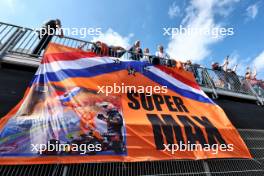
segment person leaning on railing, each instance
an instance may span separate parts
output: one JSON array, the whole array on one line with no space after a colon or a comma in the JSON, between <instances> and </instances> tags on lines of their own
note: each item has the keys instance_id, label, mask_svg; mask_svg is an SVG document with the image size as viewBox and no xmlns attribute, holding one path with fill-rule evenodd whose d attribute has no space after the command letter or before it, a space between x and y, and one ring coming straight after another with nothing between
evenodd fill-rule
<instances>
[{"instance_id":1,"label":"person leaning on railing","mask_svg":"<svg viewBox=\"0 0 264 176\"><path fill-rule=\"evenodd\" d=\"M212 70L217 71L222 71L222 69L218 62L213 62L211 66Z\"/></svg>"},{"instance_id":2,"label":"person leaning on railing","mask_svg":"<svg viewBox=\"0 0 264 176\"><path fill-rule=\"evenodd\" d=\"M253 86L258 85L259 79L258 81L256 77L257 75L257 71L255 67L254 71L251 72L250 68L248 66L245 74L245 79Z\"/></svg>"},{"instance_id":3,"label":"person leaning on railing","mask_svg":"<svg viewBox=\"0 0 264 176\"><path fill-rule=\"evenodd\" d=\"M126 51L123 47L117 46L109 46L105 43L100 41L96 41L92 46L91 51L95 53L100 56L106 56L115 57L119 58L123 56L123 55ZM78 47L81 49L82 49L82 47Z\"/></svg>"},{"instance_id":4,"label":"person leaning on railing","mask_svg":"<svg viewBox=\"0 0 264 176\"><path fill-rule=\"evenodd\" d=\"M58 19L54 20L51 20L45 23L43 27L38 32L39 35L38 36L40 40L39 42L33 51L32 54L36 56L39 56L43 50L45 50L48 45L52 39L55 34L56 36L56 32L59 31L59 37L63 37L64 36L63 31L61 27L61 21Z\"/></svg>"},{"instance_id":5,"label":"person leaning on railing","mask_svg":"<svg viewBox=\"0 0 264 176\"><path fill-rule=\"evenodd\" d=\"M247 67L246 69L245 76L246 81L247 80L251 80L251 71L249 67Z\"/></svg>"},{"instance_id":6,"label":"person leaning on railing","mask_svg":"<svg viewBox=\"0 0 264 176\"><path fill-rule=\"evenodd\" d=\"M157 50L155 54L155 56L159 58L160 60L160 64L162 65L166 65L166 60L170 59L170 57L166 52L165 54L164 49L162 45L158 45Z\"/></svg>"},{"instance_id":7,"label":"person leaning on railing","mask_svg":"<svg viewBox=\"0 0 264 176\"><path fill-rule=\"evenodd\" d=\"M183 62L183 68L187 71L192 72L196 80L200 85L204 85L208 83L204 81L207 80L204 77L205 75L203 71L205 70L201 69L200 70L201 71L199 75L199 67L200 68L202 68L202 66L198 64L194 63L193 64L191 60L187 60L186 62Z\"/></svg>"},{"instance_id":8,"label":"person leaning on railing","mask_svg":"<svg viewBox=\"0 0 264 176\"><path fill-rule=\"evenodd\" d=\"M191 60L188 60L184 63L183 64L185 70L190 72L194 72L194 68L193 68Z\"/></svg>"},{"instance_id":9,"label":"person leaning on railing","mask_svg":"<svg viewBox=\"0 0 264 176\"><path fill-rule=\"evenodd\" d=\"M119 46L115 46L111 45L113 46L109 46L109 56L114 57L121 58L126 52L126 51L123 47Z\"/></svg>"},{"instance_id":10,"label":"person leaning on railing","mask_svg":"<svg viewBox=\"0 0 264 176\"><path fill-rule=\"evenodd\" d=\"M262 80L258 80L257 77L257 71L256 67L252 73L250 67L247 67L245 75L246 86L245 86L248 90L250 85L255 90L258 95L264 97L264 82Z\"/></svg>"},{"instance_id":11,"label":"person leaning on railing","mask_svg":"<svg viewBox=\"0 0 264 176\"><path fill-rule=\"evenodd\" d=\"M192 64L191 60L187 60L184 64L183 62L183 67L185 70L193 73L195 77L199 77L198 74L197 68L201 66L197 64Z\"/></svg>"},{"instance_id":12,"label":"person leaning on railing","mask_svg":"<svg viewBox=\"0 0 264 176\"><path fill-rule=\"evenodd\" d=\"M140 46L140 42L138 39L134 44L128 51L129 52L131 56L130 57L131 60L138 60L138 61L143 57L143 53L141 48Z\"/></svg>"},{"instance_id":13,"label":"person leaning on railing","mask_svg":"<svg viewBox=\"0 0 264 176\"><path fill-rule=\"evenodd\" d=\"M241 87L242 85L240 81L238 75L237 77L236 71L237 65L235 65L233 69L227 68L225 72L225 79L228 85L228 87L227 88L232 90L236 92L240 92L241 91Z\"/></svg>"},{"instance_id":14,"label":"person leaning on railing","mask_svg":"<svg viewBox=\"0 0 264 176\"><path fill-rule=\"evenodd\" d=\"M223 63L222 68L223 72L222 70L224 77L224 88L235 91L238 92L241 86L240 82L236 74L236 71L237 65L232 69L228 68L229 62L229 56L227 56L224 61L224 65Z\"/></svg>"},{"instance_id":15,"label":"person leaning on railing","mask_svg":"<svg viewBox=\"0 0 264 176\"><path fill-rule=\"evenodd\" d=\"M96 41L93 45L91 50L98 55L103 56L108 56L109 54L109 49L106 43L104 43L100 41Z\"/></svg>"},{"instance_id":16,"label":"person leaning on railing","mask_svg":"<svg viewBox=\"0 0 264 176\"><path fill-rule=\"evenodd\" d=\"M256 80L257 72L256 68L252 73L250 67L247 67L245 75L245 79L249 81L252 80Z\"/></svg>"},{"instance_id":17,"label":"person leaning on railing","mask_svg":"<svg viewBox=\"0 0 264 176\"><path fill-rule=\"evenodd\" d=\"M218 62L214 62L212 65L212 69L218 77L218 79L214 81L214 84L218 87L235 91L240 91L241 87L241 83L237 75L236 74L237 65L232 69L228 68L229 62L229 56L227 56L224 61L224 63L221 67Z\"/></svg>"},{"instance_id":18,"label":"person leaning on railing","mask_svg":"<svg viewBox=\"0 0 264 176\"><path fill-rule=\"evenodd\" d=\"M151 58L153 57L150 53L149 48L145 48L144 50L143 57L139 60L143 62L147 62L151 63Z\"/></svg>"},{"instance_id":19,"label":"person leaning on railing","mask_svg":"<svg viewBox=\"0 0 264 176\"><path fill-rule=\"evenodd\" d=\"M222 88L226 87L225 84L225 78L223 68L224 67L220 66L218 62L213 62L211 66L212 66L212 69L217 76L218 79L216 79L214 80L214 84L218 87Z\"/></svg>"}]
</instances>

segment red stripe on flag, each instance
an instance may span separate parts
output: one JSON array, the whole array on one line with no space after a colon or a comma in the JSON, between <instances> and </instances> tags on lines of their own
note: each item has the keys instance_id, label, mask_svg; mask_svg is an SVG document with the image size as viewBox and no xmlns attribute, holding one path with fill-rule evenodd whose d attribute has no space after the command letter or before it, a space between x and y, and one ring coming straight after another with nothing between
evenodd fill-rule
<instances>
[{"instance_id":1,"label":"red stripe on flag","mask_svg":"<svg viewBox=\"0 0 264 176\"><path fill-rule=\"evenodd\" d=\"M175 72L176 71L171 70L164 66L155 66L158 68L162 71L173 77L178 80L196 89L201 90L199 85L197 83L187 79L180 75Z\"/></svg>"}]
</instances>

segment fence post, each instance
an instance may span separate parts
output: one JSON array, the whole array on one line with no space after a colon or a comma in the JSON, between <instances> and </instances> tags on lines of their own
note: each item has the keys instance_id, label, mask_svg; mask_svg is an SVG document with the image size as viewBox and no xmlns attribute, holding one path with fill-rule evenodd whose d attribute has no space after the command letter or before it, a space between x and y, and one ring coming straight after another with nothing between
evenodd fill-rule
<instances>
[{"instance_id":1,"label":"fence post","mask_svg":"<svg viewBox=\"0 0 264 176\"><path fill-rule=\"evenodd\" d=\"M67 176L68 170L68 166L66 165L64 165L63 168L62 176Z\"/></svg>"},{"instance_id":2,"label":"fence post","mask_svg":"<svg viewBox=\"0 0 264 176\"><path fill-rule=\"evenodd\" d=\"M213 99L217 99L218 98L218 94L217 93L213 82L208 73L206 68L202 68L203 70L202 74L204 74L204 77L203 75L202 79L205 78L207 79L202 81L206 82L205 81L209 83L209 85L213 92L212 97L213 95Z\"/></svg>"},{"instance_id":3,"label":"fence post","mask_svg":"<svg viewBox=\"0 0 264 176\"><path fill-rule=\"evenodd\" d=\"M18 32L18 34L15 40L11 43L9 49L8 47L8 51L14 50L13 49L16 45L26 33L26 32L25 28L20 28Z\"/></svg>"},{"instance_id":4,"label":"fence post","mask_svg":"<svg viewBox=\"0 0 264 176\"><path fill-rule=\"evenodd\" d=\"M206 176L212 176L212 174L211 174L209 166L207 161L205 160L203 160L202 164L203 162L203 166L205 173Z\"/></svg>"}]
</instances>

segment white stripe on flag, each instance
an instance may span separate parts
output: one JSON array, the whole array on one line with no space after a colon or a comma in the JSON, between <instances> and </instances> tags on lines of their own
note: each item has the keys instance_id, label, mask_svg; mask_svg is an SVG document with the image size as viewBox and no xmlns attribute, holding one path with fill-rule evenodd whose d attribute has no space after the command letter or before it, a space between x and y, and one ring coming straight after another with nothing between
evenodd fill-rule
<instances>
[{"instance_id":1,"label":"white stripe on flag","mask_svg":"<svg viewBox=\"0 0 264 176\"><path fill-rule=\"evenodd\" d=\"M154 74L166 80L175 86L179 88L193 92L201 95L207 98L208 98L206 94L200 89L197 89L190 86L180 81L157 68L153 66L151 66L149 67L149 71L150 71Z\"/></svg>"}]
</instances>

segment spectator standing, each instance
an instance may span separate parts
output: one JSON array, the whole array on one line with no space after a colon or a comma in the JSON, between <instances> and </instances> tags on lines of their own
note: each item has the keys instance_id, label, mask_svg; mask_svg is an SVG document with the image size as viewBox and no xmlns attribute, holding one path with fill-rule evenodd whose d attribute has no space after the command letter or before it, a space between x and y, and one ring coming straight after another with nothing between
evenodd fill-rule
<instances>
[{"instance_id":1,"label":"spectator standing","mask_svg":"<svg viewBox=\"0 0 264 176\"><path fill-rule=\"evenodd\" d=\"M184 65L184 68L186 71L193 72L193 69L191 60L187 60Z\"/></svg>"},{"instance_id":2,"label":"spectator standing","mask_svg":"<svg viewBox=\"0 0 264 176\"><path fill-rule=\"evenodd\" d=\"M232 71L235 75L237 70L238 65L237 63L233 68Z\"/></svg>"},{"instance_id":3,"label":"spectator standing","mask_svg":"<svg viewBox=\"0 0 264 176\"><path fill-rule=\"evenodd\" d=\"M168 54L164 52L164 47L162 45L158 45L157 50L155 54L155 56L159 58L160 60L160 64L165 65L166 64L166 60L170 59L169 55Z\"/></svg>"},{"instance_id":4,"label":"spectator standing","mask_svg":"<svg viewBox=\"0 0 264 176\"><path fill-rule=\"evenodd\" d=\"M152 62L150 61L151 57L150 53L149 48L145 48L144 51L143 56L144 57L140 60L144 62L144 61L148 62Z\"/></svg>"},{"instance_id":5,"label":"spectator standing","mask_svg":"<svg viewBox=\"0 0 264 176\"><path fill-rule=\"evenodd\" d=\"M217 71L222 71L221 65L220 67L218 62L213 62L211 66L212 68L212 70Z\"/></svg>"},{"instance_id":6,"label":"spectator standing","mask_svg":"<svg viewBox=\"0 0 264 176\"><path fill-rule=\"evenodd\" d=\"M137 40L132 47L128 50L130 53L131 54L130 59L134 60L138 60L138 61L143 57L143 53L141 48L140 47L140 42L141 41Z\"/></svg>"},{"instance_id":7,"label":"spectator standing","mask_svg":"<svg viewBox=\"0 0 264 176\"><path fill-rule=\"evenodd\" d=\"M36 56L40 55L43 50L45 50L48 45L52 39L55 34L56 36L56 32L59 31L59 37L63 37L64 36L63 31L61 27L61 21L58 19L54 19L56 20L51 20L45 23L44 25L39 32L39 37L40 41L39 42L33 51L32 54Z\"/></svg>"},{"instance_id":8,"label":"spectator standing","mask_svg":"<svg viewBox=\"0 0 264 176\"><path fill-rule=\"evenodd\" d=\"M227 56L224 61L224 65L223 63L222 68L223 71L227 72L229 63L229 56Z\"/></svg>"},{"instance_id":9,"label":"spectator standing","mask_svg":"<svg viewBox=\"0 0 264 176\"><path fill-rule=\"evenodd\" d=\"M251 80L251 71L249 67L247 67L245 75L245 79L247 80Z\"/></svg>"},{"instance_id":10,"label":"spectator standing","mask_svg":"<svg viewBox=\"0 0 264 176\"><path fill-rule=\"evenodd\" d=\"M257 77L257 71L256 67L255 67L251 77L252 80L257 80L256 75Z\"/></svg>"}]
</instances>

